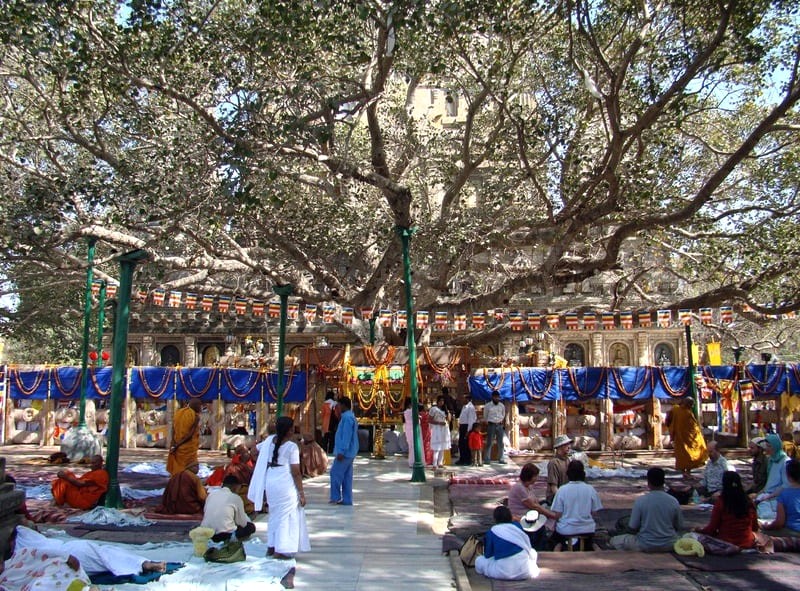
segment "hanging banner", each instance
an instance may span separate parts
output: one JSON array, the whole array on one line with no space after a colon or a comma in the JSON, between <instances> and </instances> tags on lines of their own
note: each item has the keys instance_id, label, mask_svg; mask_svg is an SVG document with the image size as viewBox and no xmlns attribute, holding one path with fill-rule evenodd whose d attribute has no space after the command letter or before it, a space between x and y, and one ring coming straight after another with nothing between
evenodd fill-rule
<instances>
[{"instance_id":1,"label":"hanging banner","mask_svg":"<svg viewBox=\"0 0 800 591\"><path fill-rule=\"evenodd\" d=\"M720 319L723 324L728 324L733 322L733 308L730 306L724 306L720 308Z\"/></svg>"},{"instance_id":2,"label":"hanging banner","mask_svg":"<svg viewBox=\"0 0 800 591\"><path fill-rule=\"evenodd\" d=\"M615 314L612 312L602 312L602 324L604 330L613 330L615 327Z\"/></svg>"},{"instance_id":3,"label":"hanging banner","mask_svg":"<svg viewBox=\"0 0 800 591\"><path fill-rule=\"evenodd\" d=\"M258 300L254 300L252 306L252 314L257 317L263 317L265 309L265 302Z\"/></svg>"},{"instance_id":4,"label":"hanging banner","mask_svg":"<svg viewBox=\"0 0 800 591\"><path fill-rule=\"evenodd\" d=\"M416 328L420 329L424 329L428 327L429 321L429 311L416 311Z\"/></svg>"},{"instance_id":5,"label":"hanging banner","mask_svg":"<svg viewBox=\"0 0 800 591\"><path fill-rule=\"evenodd\" d=\"M533 331L539 331L541 326L541 314L537 312L529 312L527 317L529 329Z\"/></svg>"},{"instance_id":6,"label":"hanging banner","mask_svg":"<svg viewBox=\"0 0 800 591\"><path fill-rule=\"evenodd\" d=\"M182 292L178 291L170 291L169 296L168 302L168 306L172 308L176 308L181 307L182 299Z\"/></svg>"},{"instance_id":7,"label":"hanging banner","mask_svg":"<svg viewBox=\"0 0 800 591\"><path fill-rule=\"evenodd\" d=\"M373 309L370 307L362 307L360 310L361 316L363 320L369 320L373 318Z\"/></svg>"},{"instance_id":8,"label":"hanging banner","mask_svg":"<svg viewBox=\"0 0 800 591\"><path fill-rule=\"evenodd\" d=\"M304 310L304 317L307 322L311 323L315 322L317 315L317 305L313 304L306 304Z\"/></svg>"},{"instance_id":9,"label":"hanging banner","mask_svg":"<svg viewBox=\"0 0 800 591\"><path fill-rule=\"evenodd\" d=\"M650 311L639 311L638 318L639 326L643 328L650 328L652 325L652 316Z\"/></svg>"},{"instance_id":10,"label":"hanging banner","mask_svg":"<svg viewBox=\"0 0 800 591\"><path fill-rule=\"evenodd\" d=\"M560 316L557 314L549 314L545 317L549 328L553 330L558 330L560 323Z\"/></svg>"},{"instance_id":11,"label":"hanging banner","mask_svg":"<svg viewBox=\"0 0 800 591\"><path fill-rule=\"evenodd\" d=\"M568 330L579 330L579 325L578 314L575 312L570 312L565 315L565 323Z\"/></svg>"},{"instance_id":12,"label":"hanging banner","mask_svg":"<svg viewBox=\"0 0 800 591\"><path fill-rule=\"evenodd\" d=\"M685 326L692 324L692 317L690 309L679 309L678 314L679 322Z\"/></svg>"},{"instance_id":13,"label":"hanging banner","mask_svg":"<svg viewBox=\"0 0 800 591\"><path fill-rule=\"evenodd\" d=\"M620 311L620 323L623 329L629 330L633 328L633 311Z\"/></svg>"},{"instance_id":14,"label":"hanging banner","mask_svg":"<svg viewBox=\"0 0 800 591\"><path fill-rule=\"evenodd\" d=\"M300 313L300 305L296 303L288 303L287 306L287 319L292 320L298 320Z\"/></svg>"},{"instance_id":15,"label":"hanging banner","mask_svg":"<svg viewBox=\"0 0 800 591\"><path fill-rule=\"evenodd\" d=\"M467 329L467 321L466 314L458 313L454 315L454 330L459 331L463 331Z\"/></svg>"},{"instance_id":16,"label":"hanging banner","mask_svg":"<svg viewBox=\"0 0 800 591\"><path fill-rule=\"evenodd\" d=\"M153 304L157 306L163 306L165 299L166 291L163 289L158 288L158 289L153 290Z\"/></svg>"},{"instance_id":17,"label":"hanging banner","mask_svg":"<svg viewBox=\"0 0 800 591\"><path fill-rule=\"evenodd\" d=\"M116 297L118 289L118 285L116 284L108 284L107 288L107 292L106 295L107 299L113 299Z\"/></svg>"},{"instance_id":18,"label":"hanging banner","mask_svg":"<svg viewBox=\"0 0 800 591\"><path fill-rule=\"evenodd\" d=\"M352 325L354 318L354 309L351 307L343 307L341 313L341 320L343 325Z\"/></svg>"},{"instance_id":19,"label":"hanging banner","mask_svg":"<svg viewBox=\"0 0 800 591\"><path fill-rule=\"evenodd\" d=\"M449 316L447 311L435 311L435 326L436 330L441 331L447 330L449 323Z\"/></svg>"},{"instance_id":20,"label":"hanging banner","mask_svg":"<svg viewBox=\"0 0 800 591\"><path fill-rule=\"evenodd\" d=\"M523 331L523 321L522 314L518 312L510 312L509 315L510 326L512 331Z\"/></svg>"},{"instance_id":21,"label":"hanging banner","mask_svg":"<svg viewBox=\"0 0 800 591\"><path fill-rule=\"evenodd\" d=\"M702 324L707 325L712 323L712 308L700 308L699 313L700 319Z\"/></svg>"},{"instance_id":22,"label":"hanging banner","mask_svg":"<svg viewBox=\"0 0 800 591\"><path fill-rule=\"evenodd\" d=\"M228 312L232 300L232 296L219 296L217 304L220 312L224 314Z\"/></svg>"},{"instance_id":23,"label":"hanging banner","mask_svg":"<svg viewBox=\"0 0 800 591\"><path fill-rule=\"evenodd\" d=\"M408 324L407 311L405 310L398 310L396 314L397 328L402 329L407 328Z\"/></svg>"},{"instance_id":24,"label":"hanging banner","mask_svg":"<svg viewBox=\"0 0 800 591\"><path fill-rule=\"evenodd\" d=\"M276 318L276 319L280 317L280 310L281 306L279 301L269 301L267 308L267 313L269 318Z\"/></svg>"},{"instance_id":25,"label":"hanging banner","mask_svg":"<svg viewBox=\"0 0 800 591\"><path fill-rule=\"evenodd\" d=\"M662 310L657 311L657 322L659 327L666 328L670 326L672 319L672 315L671 310Z\"/></svg>"},{"instance_id":26,"label":"hanging banner","mask_svg":"<svg viewBox=\"0 0 800 591\"><path fill-rule=\"evenodd\" d=\"M721 343L717 342L710 342L706 344L706 348L708 353L709 363L707 364L714 366L718 366L722 365L721 348Z\"/></svg>"},{"instance_id":27,"label":"hanging banner","mask_svg":"<svg viewBox=\"0 0 800 591\"><path fill-rule=\"evenodd\" d=\"M187 292L185 298L185 305L187 309L193 310L196 308L198 300L198 294L192 293Z\"/></svg>"},{"instance_id":28,"label":"hanging banner","mask_svg":"<svg viewBox=\"0 0 800 591\"><path fill-rule=\"evenodd\" d=\"M202 297L201 305L203 312L211 312L213 308L214 301L214 297L206 295Z\"/></svg>"},{"instance_id":29,"label":"hanging banner","mask_svg":"<svg viewBox=\"0 0 800 591\"><path fill-rule=\"evenodd\" d=\"M584 329L589 330L595 330L597 326L597 315L593 312L584 312L583 317L583 323Z\"/></svg>"},{"instance_id":30,"label":"hanging banner","mask_svg":"<svg viewBox=\"0 0 800 591\"><path fill-rule=\"evenodd\" d=\"M325 304L323 308L323 323L328 324L333 324L335 320L335 311L336 309L334 305L330 304Z\"/></svg>"},{"instance_id":31,"label":"hanging banner","mask_svg":"<svg viewBox=\"0 0 800 591\"><path fill-rule=\"evenodd\" d=\"M478 329L484 329L485 325L485 314L482 312L473 312L472 317L472 324L473 328Z\"/></svg>"}]
</instances>

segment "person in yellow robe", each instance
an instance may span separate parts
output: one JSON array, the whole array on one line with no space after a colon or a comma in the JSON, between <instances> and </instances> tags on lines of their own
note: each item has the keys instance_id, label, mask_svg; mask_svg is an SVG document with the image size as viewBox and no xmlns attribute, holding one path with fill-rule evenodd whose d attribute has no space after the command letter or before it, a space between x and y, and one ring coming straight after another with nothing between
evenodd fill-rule
<instances>
[{"instance_id":1,"label":"person in yellow robe","mask_svg":"<svg viewBox=\"0 0 800 591\"><path fill-rule=\"evenodd\" d=\"M172 438L167 461L167 471L173 476L185 470L188 465L198 462L198 454L200 439L199 419L202 408L201 402L196 399L191 399L187 406L178 410L173 417Z\"/></svg>"},{"instance_id":2,"label":"person in yellow robe","mask_svg":"<svg viewBox=\"0 0 800 591\"><path fill-rule=\"evenodd\" d=\"M78 478L72 471L62 470L57 473L57 477L52 481L51 486L52 493L55 503L60 506L64 505L85 510L93 508L97 505L103 495L108 491L110 480L108 472L104 469L102 456L94 455L91 461L91 470Z\"/></svg>"},{"instance_id":3,"label":"person in yellow robe","mask_svg":"<svg viewBox=\"0 0 800 591\"><path fill-rule=\"evenodd\" d=\"M675 404L667 420L669 431L675 454L675 469L688 475L691 469L703 466L708 458L706 445L701 428L692 410L694 400L690 397L686 397Z\"/></svg>"}]
</instances>

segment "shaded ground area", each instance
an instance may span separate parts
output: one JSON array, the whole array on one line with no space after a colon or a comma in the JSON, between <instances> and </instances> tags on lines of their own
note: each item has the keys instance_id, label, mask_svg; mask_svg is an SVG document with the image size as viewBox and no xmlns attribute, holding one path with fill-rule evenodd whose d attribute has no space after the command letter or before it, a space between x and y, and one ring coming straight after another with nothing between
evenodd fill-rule
<instances>
[{"instance_id":1,"label":"shaded ground area","mask_svg":"<svg viewBox=\"0 0 800 591\"><path fill-rule=\"evenodd\" d=\"M479 575L471 568L466 570L473 591L496 590L516 590L559 591L591 585L593 591L670 589L699 591L768 589L779 591L800 588L800 554L756 555L741 554L733 557L708 557L680 561L674 554L658 555L638 554L604 550L578 557L570 553L541 552L539 556L540 578L529 582L497 583L492 587L490 581ZM492 510L506 498L509 484L517 478L520 466L511 464L505 466L494 464L484 468L455 470L451 473L455 479L448 488L451 517L448 524L449 533L462 540L474 533L483 533L492 526ZM629 515L634 499L647 491L644 473L651 465L659 465L667 470L668 482L682 482L681 476L672 469L672 461L668 458L649 458L645 461L626 461L625 467L638 474L635 478L607 477L587 480L599 492L604 508L598 516L597 540L601 547L606 547L607 536L614 534L619 518ZM705 526L710 516L710 506L687 505L682 507L687 529ZM749 466L745 460L735 460L734 465L745 480L750 476ZM545 498L544 468L534 487L539 497ZM543 469L547 458L537 457L533 461ZM485 484L467 484L468 481L483 481ZM698 479L702 471L696 469L694 474Z\"/></svg>"}]
</instances>

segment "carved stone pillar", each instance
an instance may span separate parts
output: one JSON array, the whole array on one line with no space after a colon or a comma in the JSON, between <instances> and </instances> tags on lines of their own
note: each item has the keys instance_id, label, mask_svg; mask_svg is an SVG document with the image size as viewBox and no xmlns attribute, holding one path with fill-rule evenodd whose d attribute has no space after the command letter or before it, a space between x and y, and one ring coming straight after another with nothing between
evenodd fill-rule
<instances>
[{"instance_id":1,"label":"carved stone pillar","mask_svg":"<svg viewBox=\"0 0 800 591\"><path fill-rule=\"evenodd\" d=\"M159 365L159 361L155 349L155 341L153 336L149 335L144 335L142 338L142 347L140 363L145 366L152 365Z\"/></svg>"},{"instance_id":2,"label":"carved stone pillar","mask_svg":"<svg viewBox=\"0 0 800 591\"><path fill-rule=\"evenodd\" d=\"M196 337L192 336L186 336L184 339L185 363L183 364L187 367L197 367L198 354L196 341Z\"/></svg>"},{"instance_id":3,"label":"carved stone pillar","mask_svg":"<svg viewBox=\"0 0 800 591\"><path fill-rule=\"evenodd\" d=\"M607 361L603 349L603 335L599 332L593 332L591 335L591 351L590 358L587 362L587 366L593 366L598 367L607 365Z\"/></svg>"}]
</instances>

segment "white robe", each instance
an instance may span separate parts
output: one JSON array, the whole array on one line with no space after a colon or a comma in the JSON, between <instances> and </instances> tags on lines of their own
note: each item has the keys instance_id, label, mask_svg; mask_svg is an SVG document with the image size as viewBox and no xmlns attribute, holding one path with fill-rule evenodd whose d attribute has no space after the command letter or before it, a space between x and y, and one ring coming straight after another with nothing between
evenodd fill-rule
<instances>
[{"instance_id":1,"label":"white robe","mask_svg":"<svg viewBox=\"0 0 800 591\"><path fill-rule=\"evenodd\" d=\"M434 405L429 412L429 421L445 422L443 425L435 424L431 423L431 449L434 451L443 451L450 450L452 444L450 431L446 421L446 412Z\"/></svg>"},{"instance_id":2,"label":"white robe","mask_svg":"<svg viewBox=\"0 0 800 591\"><path fill-rule=\"evenodd\" d=\"M269 506L267 540L268 547L274 548L276 553L288 555L311 550L304 510L300 505L297 491L291 472L291 465L299 465L299 449L293 441L284 441L278 451L277 466L269 466L273 453L275 436L273 435L259 445L259 455L248 492L248 497L258 509L265 492Z\"/></svg>"},{"instance_id":3,"label":"white robe","mask_svg":"<svg viewBox=\"0 0 800 591\"><path fill-rule=\"evenodd\" d=\"M103 544L87 540L78 539L65 541L49 538L33 530L23 526L17 526L16 547L36 549L64 557L71 555L78 559L83 569L90 575L108 571L117 576L121 576L141 574L143 565L148 559L111 544Z\"/></svg>"},{"instance_id":4,"label":"white robe","mask_svg":"<svg viewBox=\"0 0 800 591\"><path fill-rule=\"evenodd\" d=\"M524 580L536 578L539 574L539 569L537 563L537 553L532 548L527 534L514 524L501 523L492 527L491 531L499 537L522 548L520 552L502 559L488 558L482 555L477 557L475 564L476 572L489 578L503 580Z\"/></svg>"}]
</instances>

